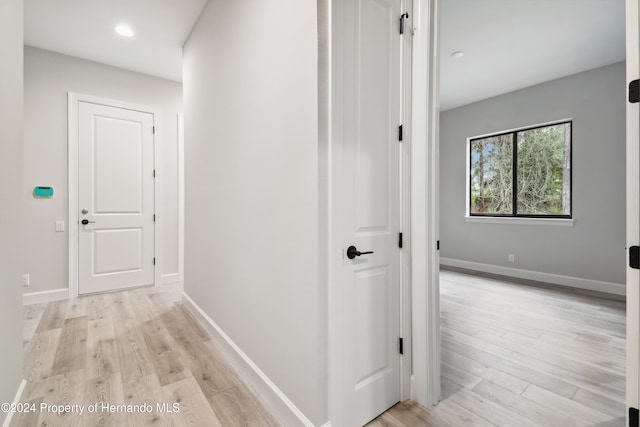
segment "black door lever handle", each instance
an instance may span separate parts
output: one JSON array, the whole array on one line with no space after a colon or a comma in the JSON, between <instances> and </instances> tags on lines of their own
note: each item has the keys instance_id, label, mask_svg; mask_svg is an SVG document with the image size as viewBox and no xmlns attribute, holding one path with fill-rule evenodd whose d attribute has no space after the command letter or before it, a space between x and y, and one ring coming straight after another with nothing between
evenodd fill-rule
<instances>
[{"instance_id":1,"label":"black door lever handle","mask_svg":"<svg viewBox=\"0 0 640 427\"><path fill-rule=\"evenodd\" d=\"M90 223L95 223L95 221L90 221L86 219L84 219L80 222L84 225L86 225Z\"/></svg>"},{"instance_id":2,"label":"black door lever handle","mask_svg":"<svg viewBox=\"0 0 640 427\"><path fill-rule=\"evenodd\" d=\"M350 259L354 259L355 257L367 254L373 254L374 252L373 251L359 252L355 246L349 246L347 250L347 257Z\"/></svg>"}]
</instances>

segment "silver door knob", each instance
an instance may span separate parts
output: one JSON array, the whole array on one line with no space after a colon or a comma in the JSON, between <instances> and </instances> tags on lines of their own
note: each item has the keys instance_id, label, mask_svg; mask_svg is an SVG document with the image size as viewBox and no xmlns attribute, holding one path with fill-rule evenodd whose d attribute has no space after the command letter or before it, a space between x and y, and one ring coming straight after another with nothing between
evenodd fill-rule
<instances>
[{"instance_id":1,"label":"silver door knob","mask_svg":"<svg viewBox=\"0 0 640 427\"><path fill-rule=\"evenodd\" d=\"M88 215L88 211L87 209L83 209L82 208L81 213L86 215L87 213Z\"/></svg>"}]
</instances>

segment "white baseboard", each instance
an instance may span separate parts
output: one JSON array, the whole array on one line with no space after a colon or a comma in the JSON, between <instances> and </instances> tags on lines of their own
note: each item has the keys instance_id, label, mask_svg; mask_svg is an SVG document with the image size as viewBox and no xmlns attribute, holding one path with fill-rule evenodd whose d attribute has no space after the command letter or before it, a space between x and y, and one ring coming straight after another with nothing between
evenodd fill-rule
<instances>
[{"instance_id":1,"label":"white baseboard","mask_svg":"<svg viewBox=\"0 0 640 427\"><path fill-rule=\"evenodd\" d=\"M34 304L45 303L69 299L69 288L60 288L57 289L46 291L27 293L23 293L23 305L29 305Z\"/></svg>"},{"instance_id":2,"label":"white baseboard","mask_svg":"<svg viewBox=\"0 0 640 427\"><path fill-rule=\"evenodd\" d=\"M447 258L440 258L440 264L448 266L489 273L518 278L542 282L569 287L618 295L626 296L626 286L622 284L613 283L568 276L512 268L486 264Z\"/></svg>"},{"instance_id":3,"label":"white baseboard","mask_svg":"<svg viewBox=\"0 0 640 427\"><path fill-rule=\"evenodd\" d=\"M180 276L179 273L172 273L170 274L163 274L162 277L162 281L161 279L162 284L170 284L174 283L181 282Z\"/></svg>"},{"instance_id":4,"label":"white baseboard","mask_svg":"<svg viewBox=\"0 0 640 427\"><path fill-rule=\"evenodd\" d=\"M186 308L203 328L225 349L230 361L248 383L275 413L280 422L287 426L296 426L315 427L312 423L268 377L230 338L187 294L183 292L183 301ZM330 426L329 423L323 426Z\"/></svg>"},{"instance_id":5,"label":"white baseboard","mask_svg":"<svg viewBox=\"0 0 640 427\"><path fill-rule=\"evenodd\" d=\"M14 398L13 403L14 405L18 403L19 403L27 383L26 384L26 380L23 379L20 384ZM2 425L4 427L9 427L13 416L13 412L8 412L4 421Z\"/></svg>"}]
</instances>

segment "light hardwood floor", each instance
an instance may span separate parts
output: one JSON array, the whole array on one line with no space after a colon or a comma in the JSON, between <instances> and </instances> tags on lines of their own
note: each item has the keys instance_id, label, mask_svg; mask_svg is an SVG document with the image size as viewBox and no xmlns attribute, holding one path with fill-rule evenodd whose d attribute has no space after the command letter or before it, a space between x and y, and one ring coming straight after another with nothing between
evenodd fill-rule
<instances>
[{"instance_id":1,"label":"light hardwood floor","mask_svg":"<svg viewBox=\"0 0 640 427\"><path fill-rule=\"evenodd\" d=\"M181 285L172 285L109 294L81 297L76 300L26 306L24 315L25 376L28 382L21 402L35 404L36 412L13 415L12 426L185 426L275 426L280 425L265 408L260 399L251 392L227 362L221 350L192 319L181 304ZM41 410L41 405L82 405L86 410L81 416L70 407L66 413L56 414L53 407ZM139 410L148 412L127 413L101 407L103 403L114 405L138 405ZM88 413L89 405L100 405L94 413ZM168 405L158 409L157 403ZM167 408L180 411L168 413Z\"/></svg>"},{"instance_id":2,"label":"light hardwood floor","mask_svg":"<svg viewBox=\"0 0 640 427\"><path fill-rule=\"evenodd\" d=\"M442 401L433 408L425 409L411 402L398 404L369 424L370 427L429 426L445 427L451 426L560 427L623 427L625 419L625 303L620 298L547 286L529 286L493 278L485 278L449 271L441 271L442 353Z\"/></svg>"},{"instance_id":3,"label":"light hardwood floor","mask_svg":"<svg viewBox=\"0 0 640 427\"><path fill-rule=\"evenodd\" d=\"M412 402L400 403L370 423L370 427L454 426L559 427L622 427L624 423L625 302L596 295L544 286L530 286L446 271L441 274L442 347L442 378L443 400L435 407L426 409ZM267 426L279 425L257 396L252 393L226 361L223 353L181 306L181 286L172 285L81 298L67 301L25 307L24 335L26 387L22 401L40 405L80 404L86 406L102 402L118 405L153 404L152 412L132 414L100 411L81 415L71 412L60 414L39 410L14 416L12 426ZM180 404L179 414L157 411L156 403Z\"/></svg>"}]
</instances>

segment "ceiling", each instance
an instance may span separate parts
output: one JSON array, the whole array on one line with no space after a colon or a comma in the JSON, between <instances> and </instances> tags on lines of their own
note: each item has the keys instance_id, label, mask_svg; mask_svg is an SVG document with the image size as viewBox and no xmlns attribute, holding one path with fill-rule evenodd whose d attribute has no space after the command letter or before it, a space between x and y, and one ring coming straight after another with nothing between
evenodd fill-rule
<instances>
[{"instance_id":1,"label":"ceiling","mask_svg":"<svg viewBox=\"0 0 640 427\"><path fill-rule=\"evenodd\" d=\"M539 83L624 60L624 0L441 0L441 110L446 110ZM36 47L176 81L182 81L182 47L207 0L25 0L25 44ZM137 33L131 39L115 34L114 27L126 23ZM464 51L464 56L457 59L450 56L453 51Z\"/></svg>"},{"instance_id":2,"label":"ceiling","mask_svg":"<svg viewBox=\"0 0 640 427\"><path fill-rule=\"evenodd\" d=\"M182 81L182 47L199 16L207 0L24 0L25 24L25 44L48 50L176 81ZM127 24L136 34L130 38L124 38L114 31L116 25Z\"/></svg>"},{"instance_id":3,"label":"ceiling","mask_svg":"<svg viewBox=\"0 0 640 427\"><path fill-rule=\"evenodd\" d=\"M441 38L441 111L446 110L540 83L624 60L625 56L625 0L440 0L441 22L440 32ZM465 55L457 59L450 56L453 51L463 51Z\"/></svg>"}]
</instances>

